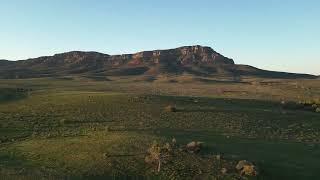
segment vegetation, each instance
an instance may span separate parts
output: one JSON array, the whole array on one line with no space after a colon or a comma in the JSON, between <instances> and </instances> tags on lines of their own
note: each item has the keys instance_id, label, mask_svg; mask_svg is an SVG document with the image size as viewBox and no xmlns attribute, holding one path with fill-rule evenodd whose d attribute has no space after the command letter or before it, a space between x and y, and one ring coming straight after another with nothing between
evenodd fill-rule
<instances>
[{"instance_id":1,"label":"vegetation","mask_svg":"<svg viewBox=\"0 0 320 180\"><path fill-rule=\"evenodd\" d=\"M0 102L3 102L8 101L21 99L27 96L28 94L28 93L32 91L32 89L15 88L1 88L0 91Z\"/></svg>"},{"instance_id":2,"label":"vegetation","mask_svg":"<svg viewBox=\"0 0 320 180\"><path fill-rule=\"evenodd\" d=\"M308 101L291 102L287 102L283 101L281 103L283 107L289 109L304 110L309 111L318 112L318 108L320 107L320 103L316 100L310 101L310 100Z\"/></svg>"},{"instance_id":3,"label":"vegetation","mask_svg":"<svg viewBox=\"0 0 320 180\"><path fill-rule=\"evenodd\" d=\"M170 106L166 106L164 109L165 112L177 112L177 108L175 106L169 105Z\"/></svg>"},{"instance_id":4,"label":"vegetation","mask_svg":"<svg viewBox=\"0 0 320 180\"><path fill-rule=\"evenodd\" d=\"M107 81L75 76L67 78L45 78L17 80L0 80L0 176L6 179L100 179L106 178L127 179L192 179L196 177L203 179L234 179L238 178L261 179L314 179L320 176L318 169L318 160L320 156L320 114L314 112L319 111L320 83L315 80L280 80L276 82L268 80L242 78L243 83L217 82L212 80L211 84L196 81L172 83L159 76L153 81L133 81L129 78L109 77ZM290 107L284 109L283 100L285 105L304 106L314 108L310 109ZM261 82L257 85L251 85L251 81ZM236 167L242 160L247 160L240 166ZM299 103L299 101L310 101L310 103ZM261 83L267 80L268 84ZM175 77L165 77L171 79Z\"/></svg>"}]
</instances>

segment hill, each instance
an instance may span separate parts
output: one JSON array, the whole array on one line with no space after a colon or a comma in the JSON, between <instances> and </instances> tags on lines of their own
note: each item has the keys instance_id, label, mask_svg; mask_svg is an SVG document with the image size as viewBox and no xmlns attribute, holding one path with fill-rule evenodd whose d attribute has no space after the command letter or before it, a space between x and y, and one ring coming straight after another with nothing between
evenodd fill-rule
<instances>
[{"instance_id":1,"label":"hill","mask_svg":"<svg viewBox=\"0 0 320 180\"><path fill-rule=\"evenodd\" d=\"M14 61L0 60L0 77L9 79L16 78L45 77L81 74L93 76L123 76L146 75L179 75L187 73L192 75L209 77L216 76L239 77L244 76L248 76L268 78L317 78L312 75L269 71L263 70L247 65L236 65L233 60L222 55L212 49L213 48L196 45L197 46L186 46L173 49L164 50L144 51L133 54L111 55L95 52L89 52L75 51L58 54L51 56L46 56L24 60Z\"/></svg>"},{"instance_id":2,"label":"hill","mask_svg":"<svg viewBox=\"0 0 320 180\"><path fill-rule=\"evenodd\" d=\"M217 53L210 48L192 46L170 50L145 52L129 55L112 56L96 52L71 52L21 61L0 61L1 76L14 79L0 79L0 178L5 179L164 179L316 179L320 176L318 169L318 160L320 156L320 115L317 110L320 106L320 79L294 79L298 78L311 78L315 76L267 71L246 65L237 65L232 60ZM201 149L189 150L190 144L199 144ZM247 168L236 168L240 162L247 162ZM35 77L41 78L18 79L22 78Z\"/></svg>"}]
</instances>

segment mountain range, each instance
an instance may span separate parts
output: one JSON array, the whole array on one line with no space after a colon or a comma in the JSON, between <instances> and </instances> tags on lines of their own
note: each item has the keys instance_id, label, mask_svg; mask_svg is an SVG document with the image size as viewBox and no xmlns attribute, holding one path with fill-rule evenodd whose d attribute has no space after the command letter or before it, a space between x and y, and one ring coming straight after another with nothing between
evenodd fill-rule
<instances>
[{"instance_id":1,"label":"mountain range","mask_svg":"<svg viewBox=\"0 0 320 180\"><path fill-rule=\"evenodd\" d=\"M268 78L318 78L313 75L270 71L260 69L247 65L243 65L235 64L234 60L224 56L210 48L205 46L196 45L194 46L186 46L173 49L148 51L145 51L132 54L110 55L97 52L74 51L47 56L16 61L0 60L0 78L24 78L45 77L75 75L106 76L125 76L148 75L172 75L189 74L199 76L218 76L239 77L246 76Z\"/></svg>"}]
</instances>

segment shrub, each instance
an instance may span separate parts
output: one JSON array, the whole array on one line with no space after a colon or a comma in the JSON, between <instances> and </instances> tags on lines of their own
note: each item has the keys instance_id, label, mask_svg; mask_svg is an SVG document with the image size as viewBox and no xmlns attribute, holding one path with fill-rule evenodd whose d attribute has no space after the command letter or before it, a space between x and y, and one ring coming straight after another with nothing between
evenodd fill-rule
<instances>
[{"instance_id":1,"label":"shrub","mask_svg":"<svg viewBox=\"0 0 320 180\"><path fill-rule=\"evenodd\" d=\"M248 161L244 160L240 160L236 166L236 169L240 171L242 175L257 176L259 173L257 167L252 163Z\"/></svg>"},{"instance_id":2,"label":"shrub","mask_svg":"<svg viewBox=\"0 0 320 180\"><path fill-rule=\"evenodd\" d=\"M66 120L65 119L61 119L60 121L60 125L62 125L62 126L66 124Z\"/></svg>"},{"instance_id":3,"label":"shrub","mask_svg":"<svg viewBox=\"0 0 320 180\"><path fill-rule=\"evenodd\" d=\"M150 148L148 150L148 154L145 158L145 162L152 165L156 165L157 167L157 169L158 173L161 169L161 165L163 164L166 164L168 160L171 156L171 153L172 149L169 143L165 143L162 147L161 145L155 142L154 142Z\"/></svg>"},{"instance_id":4,"label":"shrub","mask_svg":"<svg viewBox=\"0 0 320 180\"><path fill-rule=\"evenodd\" d=\"M315 101L317 100L312 101L308 101L304 100L305 101L300 101L296 103L295 102L291 102L281 101L281 104L282 108L286 109L299 110L303 110L316 112L320 110L317 109L320 108L320 105Z\"/></svg>"},{"instance_id":5,"label":"shrub","mask_svg":"<svg viewBox=\"0 0 320 180\"><path fill-rule=\"evenodd\" d=\"M281 101L281 104L282 108L287 109L291 109L296 110L305 108L304 107L304 106L302 102L297 103L288 101Z\"/></svg>"},{"instance_id":6,"label":"shrub","mask_svg":"<svg viewBox=\"0 0 320 180\"><path fill-rule=\"evenodd\" d=\"M177 112L177 108L175 106L171 105L167 106L164 108L165 113L166 112Z\"/></svg>"},{"instance_id":7,"label":"shrub","mask_svg":"<svg viewBox=\"0 0 320 180\"><path fill-rule=\"evenodd\" d=\"M317 113L320 113L320 108L319 106L316 110Z\"/></svg>"}]
</instances>

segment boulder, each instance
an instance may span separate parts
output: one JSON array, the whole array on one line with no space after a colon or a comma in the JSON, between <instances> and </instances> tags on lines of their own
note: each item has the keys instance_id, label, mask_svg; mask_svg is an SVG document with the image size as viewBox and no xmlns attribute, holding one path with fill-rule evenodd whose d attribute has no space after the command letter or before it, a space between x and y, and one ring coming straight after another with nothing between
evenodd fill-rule
<instances>
[{"instance_id":1,"label":"boulder","mask_svg":"<svg viewBox=\"0 0 320 180\"><path fill-rule=\"evenodd\" d=\"M173 147L174 146L178 143L177 142L175 138L173 138L171 144L172 142Z\"/></svg>"},{"instance_id":2,"label":"boulder","mask_svg":"<svg viewBox=\"0 0 320 180\"><path fill-rule=\"evenodd\" d=\"M186 150L189 152L193 152L191 153L195 152L199 152L201 150L202 146L203 143L201 142L195 141L193 141L191 142L186 145Z\"/></svg>"},{"instance_id":3,"label":"boulder","mask_svg":"<svg viewBox=\"0 0 320 180\"><path fill-rule=\"evenodd\" d=\"M226 168L222 168L221 171L222 174L226 174L227 173L227 169Z\"/></svg>"},{"instance_id":4,"label":"boulder","mask_svg":"<svg viewBox=\"0 0 320 180\"><path fill-rule=\"evenodd\" d=\"M105 158L109 157L109 154L108 153L104 153L101 155Z\"/></svg>"},{"instance_id":5,"label":"boulder","mask_svg":"<svg viewBox=\"0 0 320 180\"><path fill-rule=\"evenodd\" d=\"M217 160L221 160L221 155L217 155L215 156Z\"/></svg>"}]
</instances>

